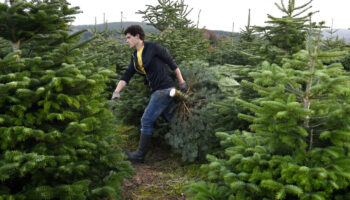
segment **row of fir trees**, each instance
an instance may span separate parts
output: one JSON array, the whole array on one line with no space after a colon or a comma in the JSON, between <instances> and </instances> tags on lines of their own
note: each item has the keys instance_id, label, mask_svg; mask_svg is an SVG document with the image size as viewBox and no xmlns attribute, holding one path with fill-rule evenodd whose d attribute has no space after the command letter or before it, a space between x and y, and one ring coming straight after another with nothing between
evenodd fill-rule
<instances>
[{"instance_id":1,"label":"row of fir trees","mask_svg":"<svg viewBox=\"0 0 350 200\"><path fill-rule=\"evenodd\" d=\"M241 89L251 88L255 91L250 98L239 96L233 101L244 109L237 117L246 121L250 124L248 128L229 131L217 131L216 135L219 139L222 150L221 154L213 152L206 156L209 163L201 167L207 172L208 180L194 183L188 186L188 193L191 199L239 199L243 200L272 199L283 199L322 200L334 199L341 200L350 199L350 131L349 127L350 105L349 75L342 63L346 63L347 53L346 44L337 39L322 40L322 33L323 23L317 24L311 22L314 12L305 13L311 8L312 0L298 6L295 0L289 0L287 4L282 1L276 5L284 15L280 17L269 16L268 26L249 29L249 22L244 34L256 37L241 51L257 61L256 67L249 73L249 77L241 81ZM259 35L253 33L264 33Z\"/></svg>"},{"instance_id":2,"label":"row of fir trees","mask_svg":"<svg viewBox=\"0 0 350 200\"><path fill-rule=\"evenodd\" d=\"M65 0L35 0L31 1L13 0L0 4L0 118L0 199L9 200L31 199L35 200L44 199L122 199L122 192L121 185L125 177L130 177L133 173L130 163L126 161L120 149L116 145L120 139L115 133L115 122L112 112L108 109L105 91L108 86L112 72L110 63L101 63L102 52L94 52L91 47L93 41L79 42L82 32L71 33L69 24L73 21L74 15L80 12L77 7L73 7Z\"/></svg>"}]
</instances>

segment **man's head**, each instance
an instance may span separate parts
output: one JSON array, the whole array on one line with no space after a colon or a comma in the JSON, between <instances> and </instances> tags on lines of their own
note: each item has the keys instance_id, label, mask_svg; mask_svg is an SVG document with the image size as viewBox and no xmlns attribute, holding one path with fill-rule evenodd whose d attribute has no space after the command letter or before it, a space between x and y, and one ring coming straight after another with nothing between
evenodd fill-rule
<instances>
[{"instance_id":1,"label":"man's head","mask_svg":"<svg viewBox=\"0 0 350 200\"><path fill-rule=\"evenodd\" d=\"M136 48L136 46L139 42L143 42L145 38L145 34L144 31L141 26L137 25L132 25L128 27L127 28L124 32L124 33L126 37L126 41L129 45L132 48Z\"/></svg>"}]
</instances>

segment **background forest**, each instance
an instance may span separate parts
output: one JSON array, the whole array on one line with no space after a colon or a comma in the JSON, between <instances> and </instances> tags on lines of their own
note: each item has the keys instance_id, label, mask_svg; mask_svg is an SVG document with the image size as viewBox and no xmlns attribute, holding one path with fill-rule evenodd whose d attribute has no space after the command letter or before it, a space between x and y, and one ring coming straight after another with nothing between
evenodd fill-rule
<instances>
[{"instance_id":1,"label":"background forest","mask_svg":"<svg viewBox=\"0 0 350 200\"><path fill-rule=\"evenodd\" d=\"M330 199L343 200L350 199L350 64L349 45L346 40L332 35L336 32L322 23L314 23L312 17L317 11L311 10L312 1L295 0L283 1L275 4L283 17L267 16L266 26L251 26L249 10L247 18L247 25L238 33L219 34L209 30L199 28L187 17L190 11L183 0L159 0L159 5L149 5L136 13L142 15L147 25L146 41L157 41L166 48L179 66L188 85L184 98L176 99L175 118L168 124L162 117L157 121L154 135L158 147L180 157L182 166L201 166L203 177L179 187L187 199L247 200L276 199L326 200ZM150 91L144 84L143 78L135 75L121 95L119 103L109 100L116 84L129 63L132 50L124 42L123 30L128 24L122 21L118 29L110 28L106 22L102 27L73 28L69 25L80 11L78 7L71 7L68 0L11 0L0 4L0 200L34 199L125 199L123 192L123 183L134 176L135 172L130 162L126 161L122 151L137 143L140 126L140 119L149 99Z\"/></svg>"}]
</instances>

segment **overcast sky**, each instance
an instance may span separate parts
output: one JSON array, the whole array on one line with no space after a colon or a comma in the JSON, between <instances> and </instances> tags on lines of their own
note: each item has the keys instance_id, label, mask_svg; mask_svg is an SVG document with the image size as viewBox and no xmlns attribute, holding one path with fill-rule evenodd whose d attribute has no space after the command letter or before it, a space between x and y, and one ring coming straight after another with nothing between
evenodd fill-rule
<instances>
[{"instance_id":1,"label":"overcast sky","mask_svg":"<svg viewBox=\"0 0 350 200\"><path fill-rule=\"evenodd\" d=\"M280 0L185 0L185 4L194 9L189 17L196 25L199 11L201 10L199 22L199 28L205 27L212 30L219 30L232 31L232 25L234 21L234 31L240 31L247 23L248 9L251 8L251 25L263 25L267 19L267 13L277 17L281 16L281 13L274 4L275 2L280 3ZM142 16L134 13L140 10L146 10L146 4L154 5L158 5L158 0L67 0L74 6L79 6L83 13L76 15L76 19L73 25L89 24L93 24L97 16L97 23L103 23L103 12L108 22L119 22L121 18L121 12L123 12L123 21L142 21ZM314 16L314 21L326 21L326 25L330 26L333 18L333 28L342 28L346 29L350 28L350 0L313 0L311 11L321 11ZM296 0L297 7L307 2L309 0ZM287 4L288 0L282 0ZM5 1L1 0L0 3Z\"/></svg>"},{"instance_id":2,"label":"overcast sky","mask_svg":"<svg viewBox=\"0 0 350 200\"><path fill-rule=\"evenodd\" d=\"M205 27L212 30L219 30L232 31L234 21L234 30L238 31L247 24L248 9L251 8L251 25L263 25L267 18L267 14L271 14L274 16L281 16L281 13L274 4L276 2L280 3L280 0L212 0L208 1L200 0L185 0L185 4L192 8L190 19L197 23L199 10L201 10L199 22L199 28ZM73 6L79 6L83 12L76 16L76 21L72 24L76 25L85 24L93 24L97 16L97 23L103 23L103 12L108 22L118 22L121 18L121 12L123 12L123 21L142 21L142 16L134 13L140 10L146 10L146 4L157 5L158 0L76 0L69 0ZM333 28L350 28L350 0L314 0L312 6L313 11L317 10L321 11L314 16L315 21L326 21L326 25L330 26L333 18ZM307 0L296 0L297 7L307 2ZM283 0L287 4L288 0Z\"/></svg>"}]
</instances>

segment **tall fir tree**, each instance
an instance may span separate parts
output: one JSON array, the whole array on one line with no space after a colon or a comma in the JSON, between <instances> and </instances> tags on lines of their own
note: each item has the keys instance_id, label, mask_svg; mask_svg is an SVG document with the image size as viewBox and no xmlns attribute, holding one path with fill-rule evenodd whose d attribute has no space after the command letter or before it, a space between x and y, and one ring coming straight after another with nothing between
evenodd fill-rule
<instances>
[{"instance_id":1,"label":"tall fir tree","mask_svg":"<svg viewBox=\"0 0 350 200\"><path fill-rule=\"evenodd\" d=\"M299 6L296 4L296 0L288 0L288 4L286 5L283 0L281 0L280 4L275 3L276 7L283 13L283 17L275 17L269 14L268 15L269 20L267 22L269 25L262 27L255 27L256 30L264 35L265 45L261 47L260 51L260 55L264 56L266 61L267 60L272 63L280 63L283 57L291 57L295 53L299 51L304 48L305 44L305 40L307 31L307 25L308 17L314 13L312 12L306 13L311 7L312 0L309 0L305 3Z\"/></svg>"},{"instance_id":2,"label":"tall fir tree","mask_svg":"<svg viewBox=\"0 0 350 200\"><path fill-rule=\"evenodd\" d=\"M0 33L1 41L10 41L1 46L0 73L0 199L75 199L122 198L121 184L124 178L129 176L133 173L129 162L124 161L124 157L120 149L111 147L119 140L113 134L115 128L112 113L105 107L106 96L102 95L111 72L106 68L93 65L98 61L93 57L84 57L80 49L90 41L78 43L81 32L69 35L69 23L74 19L73 15L78 12L78 8L69 6L68 2L64 0L40 0L26 1L15 0L0 4Z\"/></svg>"},{"instance_id":3,"label":"tall fir tree","mask_svg":"<svg viewBox=\"0 0 350 200\"><path fill-rule=\"evenodd\" d=\"M254 88L261 97L251 102L240 100L235 101L254 112L254 115L240 114L241 118L251 122L250 128L254 133L245 131L231 134L218 131L217 135L221 140L221 145L225 147L225 158L207 155L210 164L204 166L209 169L208 176L212 183L206 184L200 182L192 185L188 191L193 194L193 199L240 199L244 200L263 199L299 199L304 200L349 199L350 175L350 131L349 127L350 119L350 83L349 75L338 62L328 65L323 64L333 60L337 60L346 55L346 52L324 52L320 50L321 40L321 29L315 33L310 25L306 48L293 55L293 59L284 59L282 66L266 62L262 63L260 71L251 73L254 82L243 81L243 83ZM220 192L215 191L211 188L219 188Z\"/></svg>"},{"instance_id":4,"label":"tall fir tree","mask_svg":"<svg viewBox=\"0 0 350 200\"><path fill-rule=\"evenodd\" d=\"M142 14L142 18L150 25L154 26L158 31L162 32L167 29L170 28L176 29L189 28L194 26L192 21L188 17L192 10L193 9L188 9L188 5L184 4L184 0L158 0L158 4L154 6L152 5L146 5L147 8L144 10L139 10L136 14Z\"/></svg>"},{"instance_id":5,"label":"tall fir tree","mask_svg":"<svg viewBox=\"0 0 350 200\"><path fill-rule=\"evenodd\" d=\"M143 15L143 17L148 24L157 28L161 32L158 34L153 34L148 36L149 39L160 43L168 50L178 64L184 61L192 61L198 59L205 59L207 54L207 50L209 47L209 40L204 40L204 34L203 30L196 28L193 22L188 17L192 10L186 5L184 0L159 0L157 5L147 5L147 9L136 12Z\"/></svg>"}]
</instances>

